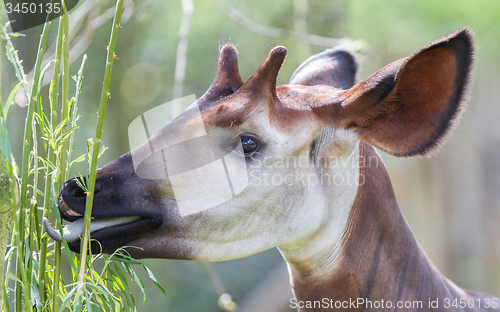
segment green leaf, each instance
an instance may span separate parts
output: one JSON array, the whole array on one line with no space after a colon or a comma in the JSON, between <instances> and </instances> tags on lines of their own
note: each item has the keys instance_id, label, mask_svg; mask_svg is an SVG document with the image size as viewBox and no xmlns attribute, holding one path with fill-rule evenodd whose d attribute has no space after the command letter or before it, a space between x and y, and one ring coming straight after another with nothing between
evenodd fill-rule
<instances>
[{"instance_id":1,"label":"green leaf","mask_svg":"<svg viewBox=\"0 0 500 312\"><path fill-rule=\"evenodd\" d=\"M125 293L125 288L122 282L119 277L116 276L112 276L114 277L113 288L118 291L121 291L124 295ZM126 298L128 302L128 297L129 296L126 296L127 298Z\"/></svg>"},{"instance_id":2,"label":"green leaf","mask_svg":"<svg viewBox=\"0 0 500 312\"><path fill-rule=\"evenodd\" d=\"M59 312L63 312L66 307L67 307L70 300L73 296L73 294L82 286L78 285L80 286L73 287L68 293L64 299L62 304L61 305ZM76 297L75 299L77 299ZM75 302L76 304L76 301Z\"/></svg>"},{"instance_id":3,"label":"green leaf","mask_svg":"<svg viewBox=\"0 0 500 312\"><path fill-rule=\"evenodd\" d=\"M88 192L88 189L86 185L86 181L80 173L79 175L79 179L76 179L76 182L79 187L83 190L85 191L83 192Z\"/></svg>"},{"instance_id":4,"label":"green leaf","mask_svg":"<svg viewBox=\"0 0 500 312\"><path fill-rule=\"evenodd\" d=\"M144 284L140 278L134 270L132 267L129 272L134 279L134 280L139 287L142 293L143 297L143 303L145 303L146 297L146 290Z\"/></svg>"},{"instance_id":5,"label":"green leaf","mask_svg":"<svg viewBox=\"0 0 500 312\"><path fill-rule=\"evenodd\" d=\"M131 292L129 286L129 285L124 273L119 266L115 263L113 263L114 269L119 276L120 278L123 282L126 289L129 293Z\"/></svg>"},{"instance_id":6,"label":"green leaf","mask_svg":"<svg viewBox=\"0 0 500 312\"><path fill-rule=\"evenodd\" d=\"M2 117L6 120L8 113L11 107L14 100L16 94L17 94L19 87L21 87L22 83L20 81L14 88L11 92L6 102L5 103L5 107L4 105L3 110L0 111L2 113Z\"/></svg>"},{"instance_id":7,"label":"green leaf","mask_svg":"<svg viewBox=\"0 0 500 312\"><path fill-rule=\"evenodd\" d=\"M12 158L10 144L7 132L5 119L4 121L3 119L0 125L0 157L5 157L11 165L13 163L13 159Z\"/></svg>"},{"instance_id":8,"label":"green leaf","mask_svg":"<svg viewBox=\"0 0 500 312\"><path fill-rule=\"evenodd\" d=\"M32 301L36 306L38 310L41 310L42 304L41 298L40 295L39 285L34 279L31 284L31 293ZM35 270L39 269L36 266Z\"/></svg>"},{"instance_id":9,"label":"green leaf","mask_svg":"<svg viewBox=\"0 0 500 312\"><path fill-rule=\"evenodd\" d=\"M10 33L9 34L10 37L16 37L14 38L19 37L25 37L25 34L14 32Z\"/></svg>"},{"instance_id":10,"label":"green leaf","mask_svg":"<svg viewBox=\"0 0 500 312\"><path fill-rule=\"evenodd\" d=\"M8 260L8 259L12 253L16 248L16 246L10 245L6 247L8 248L7 249L6 254L4 260L6 263Z\"/></svg>"},{"instance_id":11,"label":"green leaf","mask_svg":"<svg viewBox=\"0 0 500 312\"><path fill-rule=\"evenodd\" d=\"M153 273L148 267L143 264L144 269L147 271L149 277L156 285L160 290L166 296L170 295L170 293L162 287L160 283L158 282Z\"/></svg>"},{"instance_id":12,"label":"green leaf","mask_svg":"<svg viewBox=\"0 0 500 312\"><path fill-rule=\"evenodd\" d=\"M88 312L93 312L93 307L92 309L93 303L91 301L91 297L90 293L86 291L85 293L85 297L86 307Z\"/></svg>"},{"instance_id":13,"label":"green leaf","mask_svg":"<svg viewBox=\"0 0 500 312\"><path fill-rule=\"evenodd\" d=\"M90 155L91 148L93 144L93 139L91 138L90 137L87 141L87 151Z\"/></svg>"},{"instance_id":14,"label":"green leaf","mask_svg":"<svg viewBox=\"0 0 500 312\"><path fill-rule=\"evenodd\" d=\"M97 285L95 285L91 283L86 283L86 287L91 288L89 289L94 289L97 293L102 294L109 296L113 296L113 294L105 287L101 287Z\"/></svg>"},{"instance_id":15,"label":"green leaf","mask_svg":"<svg viewBox=\"0 0 500 312\"><path fill-rule=\"evenodd\" d=\"M113 287L120 295L121 298L125 298L128 307L129 306L130 307L132 305L129 299L129 296L126 291L123 285L123 282L118 276L114 275L114 271L113 274L113 279L114 277ZM130 293L130 291L127 292Z\"/></svg>"},{"instance_id":16,"label":"green leaf","mask_svg":"<svg viewBox=\"0 0 500 312\"><path fill-rule=\"evenodd\" d=\"M133 264L142 265L143 264L139 261L131 257L126 250L126 248L132 248L136 249L143 250L141 247L131 246L123 246L114 252L111 257L115 260L121 262Z\"/></svg>"},{"instance_id":17,"label":"green leaf","mask_svg":"<svg viewBox=\"0 0 500 312\"><path fill-rule=\"evenodd\" d=\"M120 300L119 302L118 300L114 299L115 309L114 311L116 312L120 312L122 311L121 306Z\"/></svg>"},{"instance_id":18,"label":"green leaf","mask_svg":"<svg viewBox=\"0 0 500 312\"><path fill-rule=\"evenodd\" d=\"M123 255L116 255L114 259L115 260L124 263L132 264L136 265L140 265L143 264L139 261L129 257L127 257Z\"/></svg>"},{"instance_id":19,"label":"green leaf","mask_svg":"<svg viewBox=\"0 0 500 312\"><path fill-rule=\"evenodd\" d=\"M60 312L64 311L64 309L68 304L74 293L82 287L81 285L78 285L72 288L70 292L66 295L59 311ZM79 297L80 296L74 296L73 301L73 310L75 311L79 311L81 310L80 307L82 303Z\"/></svg>"},{"instance_id":20,"label":"green leaf","mask_svg":"<svg viewBox=\"0 0 500 312\"><path fill-rule=\"evenodd\" d=\"M100 158L108 149L109 148L103 145L103 148L102 146L100 153L99 151L98 158Z\"/></svg>"},{"instance_id":21,"label":"green leaf","mask_svg":"<svg viewBox=\"0 0 500 312\"><path fill-rule=\"evenodd\" d=\"M85 160L85 154L84 154L79 157L73 160L70 164L71 167L74 163L76 163L81 162Z\"/></svg>"},{"instance_id":22,"label":"green leaf","mask_svg":"<svg viewBox=\"0 0 500 312\"><path fill-rule=\"evenodd\" d=\"M11 272L9 271L6 272L7 277L8 277L13 280L21 284L22 285L23 285L22 281L16 276Z\"/></svg>"}]
</instances>

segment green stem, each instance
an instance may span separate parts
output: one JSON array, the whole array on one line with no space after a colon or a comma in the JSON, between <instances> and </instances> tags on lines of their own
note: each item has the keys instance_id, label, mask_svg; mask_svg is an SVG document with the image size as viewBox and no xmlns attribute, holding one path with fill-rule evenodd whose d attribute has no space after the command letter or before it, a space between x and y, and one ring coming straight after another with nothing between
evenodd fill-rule
<instances>
[{"instance_id":1,"label":"green stem","mask_svg":"<svg viewBox=\"0 0 500 312\"><path fill-rule=\"evenodd\" d=\"M38 279L42 306L45 306L46 302L45 277L46 266L46 262L47 244L48 240L46 236L44 236L45 231L43 227L41 229L40 252L39 270L38 274L39 280ZM42 216L43 214L42 221L48 212L50 203L52 182L51 175L51 168L49 168L49 164L47 162L46 167L45 178L44 199L43 208ZM50 144L47 144L47 160L53 164L54 162L53 152L51 150ZM52 113L51 116L52 119Z\"/></svg>"},{"instance_id":2,"label":"green stem","mask_svg":"<svg viewBox=\"0 0 500 312\"><path fill-rule=\"evenodd\" d=\"M22 168L21 187L21 207L19 211L18 231L17 266L16 272L20 272L21 266L24 266L24 254L25 250L24 245L25 221L25 212L27 208L27 202L28 196L27 192L29 168L28 167L28 162L31 149L31 139L34 111L36 105L38 85L40 76L42 62L45 50L48 35L51 23L47 21L44 25L40 40L37 57L34 70L34 76L31 91L27 95L29 99L27 116L25 125L25 129L23 143ZM22 302L20 284L16 282L16 311L21 311L21 304ZM24 299L26 308L31 312L31 297L27 295ZM30 294L31 285L24 284L26 294Z\"/></svg>"},{"instance_id":3,"label":"green stem","mask_svg":"<svg viewBox=\"0 0 500 312\"><path fill-rule=\"evenodd\" d=\"M56 42L56 49L54 65L54 73L49 87L50 121L50 128L52 132L57 126L57 119L58 97L59 84L60 64L62 45L62 22L59 22L58 31L58 36ZM44 307L47 303L46 287L45 278L46 274L46 259L48 238L43 236L45 232L42 225L41 234L42 237L40 250L39 277L39 284L41 300ZM45 174L45 181L43 209L43 217L46 217L50 209L52 189L54 181L53 174L55 174L56 168L50 168L47 163ZM54 152L49 143L47 146L46 157L50 164L55 165L56 163Z\"/></svg>"},{"instance_id":4,"label":"green stem","mask_svg":"<svg viewBox=\"0 0 500 312\"><path fill-rule=\"evenodd\" d=\"M62 37L62 54L61 58L62 62L62 102L61 121L68 121L69 117L70 110L69 105L69 80L70 76L69 71L69 15L67 9L67 0L62 0L63 13L64 13L61 19L63 32ZM62 145L63 145L61 157L61 166L60 168L61 172L59 182L59 188L67 179L67 144L65 139ZM63 132L67 129L65 125Z\"/></svg>"},{"instance_id":5,"label":"green stem","mask_svg":"<svg viewBox=\"0 0 500 312\"><path fill-rule=\"evenodd\" d=\"M38 154L37 137L37 133L35 124L35 120L33 120L32 133L32 139L33 147L32 151L33 165L33 175L32 194L32 198L30 204L29 219L28 232L27 243L28 247L26 263L26 278L28 287L27 290L28 295L31 297L32 272L33 264L33 259L34 243L35 239L33 231L36 227L38 233L38 212L36 200L38 184Z\"/></svg>"},{"instance_id":6,"label":"green stem","mask_svg":"<svg viewBox=\"0 0 500 312\"><path fill-rule=\"evenodd\" d=\"M2 292L3 290L3 295L5 299L4 302L4 311L6 312L10 312L10 308L7 298L8 298L6 290L7 287L3 287Z\"/></svg>"},{"instance_id":7,"label":"green stem","mask_svg":"<svg viewBox=\"0 0 500 312\"><path fill-rule=\"evenodd\" d=\"M107 48L107 58L100 104L98 115L94 144L92 146L91 162L89 170L89 177L87 181L87 192L85 212L84 217L84 224L83 237L81 245L81 260L79 276L79 282L83 284L86 265L87 250L90 248L89 243L89 228L91 216L97 167L97 162L101 139L104 119L107 103L109 96L109 88L113 62L115 55L114 53L121 14L123 4L123 0L118 0L116 5L113 26L108 47ZM82 294L84 288L82 286Z\"/></svg>"},{"instance_id":8,"label":"green stem","mask_svg":"<svg viewBox=\"0 0 500 312\"><path fill-rule=\"evenodd\" d=\"M49 89L49 99L51 114L50 118L52 127L53 130L57 125L57 115L58 99L59 83L60 65L62 46L62 40L63 32L62 27L63 23L61 22L62 16L60 18L58 29L58 37L56 43L56 49L54 65L54 70L53 77L50 84Z\"/></svg>"},{"instance_id":9,"label":"green stem","mask_svg":"<svg viewBox=\"0 0 500 312\"><path fill-rule=\"evenodd\" d=\"M74 99L72 104L70 122L71 120L71 128L76 127L76 122L78 118L77 111L78 113L78 107L79 97L81 92L83 80L83 71L87 58L87 54L84 54L83 56L81 65L77 75L76 88ZM72 154L73 150L74 138L74 131L72 131L69 138L68 149L68 159L72 160L71 159ZM69 172L69 165L68 170Z\"/></svg>"},{"instance_id":10,"label":"green stem","mask_svg":"<svg viewBox=\"0 0 500 312\"><path fill-rule=\"evenodd\" d=\"M48 239L47 236L43 236L41 240L40 245L40 251L39 268L38 281L40 293L40 298L42 306L45 306L47 297L45 287L46 289L45 280L45 268L47 248L47 243Z\"/></svg>"},{"instance_id":11,"label":"green stem","mask_svg":"<svg viewBox=\"0 0 500 312\"><path fill-rule=\"evenodd\" d=\"M61 243L59 242L55 242L55 248L54 246L55 252L54 259L54 271L53 286L52 297L53 307L52 311L59 311L59 296L58 298L59 290L60 273L61 261Z\"/></svg>"},{"instance_id":12,"label":"green stem","mask_svg":"<svg viewBox=\"0 0 500 312\"><path fill-rule=\"evenodd\" d=\"M69 80L70 76L69 71L69 16L67 8L67 0L61 0L63 11L60 20L60 24L62 24L61 33L61 50L60 59L62 62L62 73L61 77L62 83L62 95L61 122L68 122L70 109L69 108ZM61 244L56 242L55 246L56 250L55 255L54 290L53 297L53 311L59 311L59 301L57 296L57 292L59 289L60 269L61 259ZM59 167L60 173L58 183L58 189L62 188L62 184L67 180L67 141L65 140L61 143L63 144ZM60 220L57 225L62 228ZM63 132L68 128L65 125Z\"/></svg>"},{"instance_id":13,"label":"green stem","mask_svg":"<svg viewBox=\"0 0 500 312\"><path fill-rule=\"evenodd\" d=\"M60 23L58 43L58 52L59 62L62 62L62 95L61 122L67 122L69 115L69 32L69 15L67 9L67 0L61 0L63 11L63 13L60 18ZM53 311L58 311L60 303L58 296L60 275L61 255L61 244L57 241L54 245L55 251L54 276L53 307ZM59 166L60 173L58 181L58 190L66 180L67 171L66 173L67 164L66 142L64 140ZM60 230L62 227L60 221L57 224ZM57 105L57 99L53 104ZM63 132L66 128L64 126Z\"/></svg>"}]
</instances>

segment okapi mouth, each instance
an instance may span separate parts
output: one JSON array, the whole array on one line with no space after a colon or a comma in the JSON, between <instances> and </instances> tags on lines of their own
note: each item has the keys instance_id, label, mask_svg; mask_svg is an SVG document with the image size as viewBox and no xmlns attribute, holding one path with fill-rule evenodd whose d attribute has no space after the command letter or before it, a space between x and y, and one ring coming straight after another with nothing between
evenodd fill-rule
<instances>
[{"instance_id":1,"label":"okapi mouth","mask_svg":"<svg viewBox=\"0 0 500 312\"><path fill-rule=\"evenodd\" d=\"M93 213L90 225L91 241L91 249L92 253L113 253L117 248L125 246L130 242L146 233L159 227L162 222L162 216L140 215L125 215L117 216L115 215L105 216ZM62 218L67 221L71 222L63 228L63 235L67 242L70 249L74 252L80 252L80 244L83 233L84 218L82 214L74 210L60 197L58 205ZM60 232L52 227L47 219L43 219L43 224L46 231L49 236L56 241L62 242L62 237Z\"/></svg>"}]
</instances>

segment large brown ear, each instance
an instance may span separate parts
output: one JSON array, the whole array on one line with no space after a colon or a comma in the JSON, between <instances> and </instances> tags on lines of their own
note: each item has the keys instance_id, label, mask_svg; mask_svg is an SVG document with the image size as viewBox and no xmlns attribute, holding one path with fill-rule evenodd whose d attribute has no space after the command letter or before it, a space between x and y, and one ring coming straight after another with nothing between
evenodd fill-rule
<instances>
[{"instance_id":1,"label":"large brown ear","mask_svg":"<svg viewBox=\"0 0 500 312\"><path fill-rule=\"evenodd\" d=\"M466 27L434 42L408 58L402 59L388 65L343 94L341 121L341 127L355 130L358 138L393 155L400 157L426 154L439 144L447 133L454 125L464 108L464 99L470 74L473 52L472 34Z\"/></svg>"},{"instance_id":2,"label":"large brown ear","mask_svg":"<svg viewBox=\"0 0 500 312\"><path fill-rule=\"evenodd\" d=\"M294 72L290 80L290 85L303 85L308 86L325 85L345 90L350 88L354 85L355 77L358 67L354 54L348 50L340 48L335 48L333 49L328 49L320 53L313 55L303 62Z\"/></svg>"},{"instance_id":3,"label":"large brown ear","mask_svg":"<svg viewBox=\"0 0 500 312\"><path fill-rule=\"evenodd\" d=\"M199 106L204 103L216 101L228 96L237 91L243 84L238 68L238 54L236 49L233 45L228 43L221 47L219 53L218 64L216 76L210 87L202 97L198 101Z\"/></svg>"}]
</instances>

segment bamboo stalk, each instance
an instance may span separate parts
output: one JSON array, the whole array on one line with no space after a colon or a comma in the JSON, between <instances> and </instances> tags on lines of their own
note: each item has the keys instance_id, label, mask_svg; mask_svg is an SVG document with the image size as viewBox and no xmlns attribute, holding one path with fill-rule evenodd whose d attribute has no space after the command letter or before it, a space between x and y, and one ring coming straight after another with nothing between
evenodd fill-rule
<instances>
[{"instance_id":1,"label":"bamboo stalk","mask_svg":"<svg viewBox=\"0 0 500 312\"><path fill-rule=\"evenodd\" d=\"M59 91L59 76L60 60L62 45L62 23L59 21L58 32L58 36L56 42L56 50L54 64L54 71L49 90L49 102L50 112L49 121L52 129L54 129L57 125L58 89ZM45 232L42 225L41 234L42 238L40 244L40 258L38 278L42 306L46 306L47 302L46 289L46 258L48 238L43 236L44 232ZM53 184L53 174L56 173L49 170L55 171L55 168L50 168L46 163L44 196L42 219L48 214L50 208L51 196ZM47 144L46 154L46 158L50 164L55 164L55 156L50 144ZM53 294L56 293L54 286Z\"/></svg>"},{"instance_id":2,"label":"bamboo stalk","mask_svg":"<svg viewBox=\"0 0 500 312\"><path fill-rule=\"evenodd\" d=\"M63 32L62 35L62 53L61 57L62 65L62 73L61 77L62 83L62 94L61 96L62 100L61 121L68 120L70 111L69 104L69 80L70 76L69 71L69 16L67 9L67 0L61 0L63 9L63 18L61 19ZM66 140L62 142L63 146L63 152L61 155L61 165L60 169L59 188L61 187L63 183L67 180L67 155L66 151L67 147ZM66 128L66 125L63 130L63 132Z\"/></svg>"},{"instance_id":3,"label":"bamboo stalk","mask_svg":"<svg viewBox=\"0 0 500 312\"><path fill-rule=\"evenodd\" d=\"M61 83L62 81L61 96L62 101L61 108L61 122L67 122L69 115L69 16L67 8L67 0L61 0L61 4L63 12L60 18L61 31L59 39L60 39L58 48L62 50L58 55L62 64ZM54 289L52 298L53 304L53 311L58 311L60 302L58 297L60 276L61 254L61 243L57 241L54 245L55 250L54 261ZM67 179L67 164L66 141L62 141L63 146L59 166L58 190ZM62 226L59 220L58 223L57 221L60 231ZM63 130L63 133L66 129L66 125ZM57 101L55 103L57 106Z\"/></svg>"},{"instance_id":4,"label":"bamboo stalk","mask_svg":"<svg viewBox=\"0 0 500 312\"><path fill-rule=\"evenodd\" d=\"M114 19L109 43L107 49L107 54L106 65L99 109L97 119L97 123L95 135L95 140L92 146L91 160L89 168L89 177L86 182L88 190L86 200L86 204L84 218L84 225L83 236L81 244L81 259L79 275L79 279L78 279L82 286L79 291L80 296L77 296L78 300L83 295L86 264L87 251L90 247L89 240L89 228L91 216L97 167L97 161L100 147L103 125L107 103L109 96L109 89L112 69L115 53L114 53L121 14L123 4L123 0L118 0L116 4Z\"/></svg>"},{"instance_id":5,"label":"bamboo stalk","mask_svg":"<svg viewBox=\"0 0 500 312\"><path fill-rule=\"evenodd\" d=\"M31 154L32 155L33 171L33 178L31 200L29 204L30 208L28 211L29 223L27 226L28 231L27 242L27 247L28 249L27 254L28 256L26 260L26 282L28 286L28 294L31 298L31 292L33 261L34 242L36 238L34 234L33 229L38 226L38 216L36 199L37 195L38 181L38 151L36 123L34 118L32 129L32 144L33 146Z\"/></svg>"},{"instance_id":6,"label":"bamboo stalk","mask_svg":"<svg viewBox=\"0 0 500 312\"><path fill-rule=\"evenodd\" d=\"M28 194L27 190L29 170L28 163L31 150L31 139L34 115L34 110L36 105L38 85L43 57L45 50L47 39L51 23L47 21L44 25L40 39L37 57L36 59L33 83L29 94L27 94L29 99L27 116L25 125L25 129L23 143L21 187L21 207L19 211L17 233L18 236L17 241L18 245L17 252L17 262L16 273L20 273L20 277L26 278L26 273L24 269L24 256L25 248L24 244L25 224L25 215L27 208L27 202ZM25 298L24 299L25 306L28 311L32 311L31 298L31 285L27 284L28 280L19 279L24 282L24 287L18 282L16 284L16 311L21 311L22 307L22 302L21 288L24 288ZM28 272L29 277L31 272Z\"/></svg>"}]
</instances>

